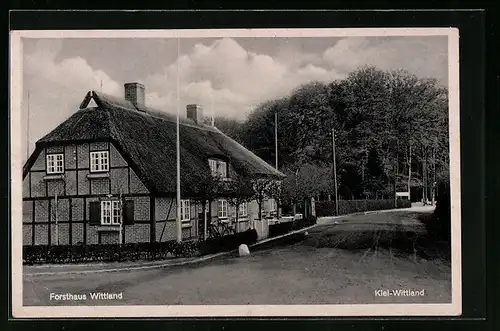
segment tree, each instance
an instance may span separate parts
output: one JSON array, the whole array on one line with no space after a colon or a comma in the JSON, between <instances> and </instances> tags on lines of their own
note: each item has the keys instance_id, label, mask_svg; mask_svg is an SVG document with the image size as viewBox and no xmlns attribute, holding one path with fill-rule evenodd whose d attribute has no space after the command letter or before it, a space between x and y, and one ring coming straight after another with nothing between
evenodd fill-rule
<instances>
[{"instance_id":1,"label":"tree","mask_svg":"<svg viewBox=\"0 0 500 331\"><path fill-rule=\"evenodd\" d=\"M300 186L292 192L296 177L295 172L306 164L332 169L331 129L336 129L336 152L339 193L346 198L364 198L366 193L390 195L396 190L420 183L422 191L427 191L442 172L446 175L448 159L448 109L447 90L439 85L436 80L419 78L404 71L383 71L373 67L363 67L350 73L346 78L326 84L315 82L304 85L291 92L288 96L260 104L243 124L240 131L243 144L270 164L274 164L274 113L278 114L278 143L280 168L292 177L284 181L283 191L289 199L296 201L301 199L299 192L305 188ZM374 178L371 172L375 166L378 170Z\"/></svg>"},{"instance_id":2,"label":"tree","mask_svg":"<svg viewBox=\"0 0 500 331\"><path fill-rule=\"evenodd\" d=\"M241 143L242 142L241 133L241 127L242 123L239 121L235 119L228 118L222 117L215 117L214 119L214 123L217 128L225 134L227 135L236 141Z\"/></svg>"},{"instance_id":3,"label":"tree","mask_svg":"<svg viewBox=\"0 0 500 331\"><path fill-rule=\"evenodd\" d=\"M268 194L268 188L270 184L271 186L272 180L265 178L261 178L253 180L252 185L253 194L252 195L253 200L257 201L259 210L258 217L260 219L262 219L262 207L263 201L267 198Z\"/></svg>"},{"instance_id":4,"label":"tree","mask_svg":"<svg viewBox=\"0 0 500 331\"><path fill-rule=\"evenodd\" d=\"M237 176L236 178L232 178L231 180L223 182L224 190L224 195L227 199L230 205L235 208L236 224L235 232L238 232L239 226L239 208L242 204L247 202L251 200L253 196L253 182L246 177Z\"/></svg>"}]
</instances>

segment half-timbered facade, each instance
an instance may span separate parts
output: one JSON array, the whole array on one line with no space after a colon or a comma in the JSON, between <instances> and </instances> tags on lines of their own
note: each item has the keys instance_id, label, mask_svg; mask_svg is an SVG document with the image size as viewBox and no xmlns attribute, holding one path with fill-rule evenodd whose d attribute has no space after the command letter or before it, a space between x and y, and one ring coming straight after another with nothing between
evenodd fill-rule
<instances>
[{"instance_id":1,"label":"half-timbered facade","mask_svg":"<svg viewBox=\"0 0 500 331\"><path fill-rule=\"evenodd\" d=\"M23 168L23 245L64 245L166 241L176 239L176 144L176 118L144 106L144 86L138 83L125 84L125 100L92 91L88 92L77 112L36 143L36 148ZM190 104L187 108L187 119L182 119L180 127L181 147L181 221L183 238L197 238L204 229L201 223L208 217L208 223L223 221L230 223L235 219L236 210L224 197L216 198L204 209L198 200L196 188L198 177L192 174L209 173L230 180L234 175L279 180L285 176L215 128L203 123L201 108ZM242 231L250 227L259 212L256 201L239 205L237 230ZM264 213L271 213L277 206L271 201L264 201Z\"/></svg>"}]
</instances>

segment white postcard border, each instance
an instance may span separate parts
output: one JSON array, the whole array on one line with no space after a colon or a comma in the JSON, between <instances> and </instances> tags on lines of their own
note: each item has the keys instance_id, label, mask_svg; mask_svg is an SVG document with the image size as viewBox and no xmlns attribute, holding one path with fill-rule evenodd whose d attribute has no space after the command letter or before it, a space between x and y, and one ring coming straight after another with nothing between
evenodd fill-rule
<instances>
[{"instance_id":1,"label":"white postcard border","mask_svg":"<svg viewBox=\"0 0 500 331\"><path fill-rule=\"evenodd\" d=\"M456 316L461 314L462 307L461 242L461 222L459 100L459 30L454 28L342 28L340 29L239 29L175 30L37 30L11 31L10 64L11 64L10 117L11 143L11 246L12 314L16 318L137 317L251 317L274 316L285 317L314 316L318 317L339 316ZM21 139L15 136L21 133L22 67L22 38L173 38L246 37L309 37L434 36L448 36L449 114L450 169L452 235L452 303L442 304L375 304L333 305L186 305L140 306L125 305L117 306L59 306L43 307L23 306L22 225L22 160Z\"/></svg>"}]
</instances>

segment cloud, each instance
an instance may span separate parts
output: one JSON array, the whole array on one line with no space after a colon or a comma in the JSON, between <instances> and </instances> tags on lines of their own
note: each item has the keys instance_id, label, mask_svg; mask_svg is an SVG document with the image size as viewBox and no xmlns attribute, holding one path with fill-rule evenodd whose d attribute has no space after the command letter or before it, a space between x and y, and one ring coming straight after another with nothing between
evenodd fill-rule
<instances>
[{"instance_id":1,"label":"cloud","mask_svg":"<svg viewBox=\"0 0 500 331\"><path fill-rule=\"evenodd\" d=\"M180 92L183 105L189 103L199 103L210 109L213 101L217 116L226 116L240 118L244 118L248 112L249 108L267 100L284 96L297 87L312 80L329 81L341 77L334 68L323 68L310 64L302 66L304 60L292 62L281 61L266 54L259 54L245 50L237 41L229 38L225 38L214 41L211 45L197 44L175 62L168 66L158 73L145 78L148 93L162 94L177 89L177 69L179 73ZM165 99L163 104L155 103L155 106L167 109L175 109L176 105L170 103Z\"/></svg>"},{"instance_id":2,"label":"cloud","mask_svg":"<svg viewBox=\"0 0 500 331\"><path fill-rule=\"evenodd\" d=\"M422 77L437 77L443 84L447 84L447 45L445 37L395 37L379 38L350 37L337 40L330 45L326 42L324 48L314 52L306 48L298 48L291 43L272 55L247 50L236 40L229 38L218 39L209 44L199 43L189 47L181 45L181 57L159 69L156 73L146 76L137 74L137 79L146 85L146 102L150 106L170 112L176 112L178 89L182 115L186 104L195 103L203 105L206 114L210 115L213 107L216 116L224 116L242 119L259 103L284 96L301 85L313 81L330 82L344 77L351 71L363 65L374 65L384 70L405 69ZM81 56L63 57L61 51L62 40L52 39L41 39L36 44L30 43L26 46L23 66L24 74L23 123L26 123L27 91L30 91L30 141L31 145L76 111L86 92L92 88L117 96L123 96L123 83L111 79L112 69L107 67L99 68L93 67ZM109 56L128 56L114 53Z\"/></svg>"},{"instance_id":3,"label":"cloud","mask_svg":"<svg viewBox=\"0 0 500 331\"><path fill-rule=\"evenodd\" d=\"M104 71L92 68L83 58L78 57L65 59L59 62L55 60L56 56L60 49L61 40L46 39L38 41L34 48L25 55L23 66L23 92L24 96L22 105L23 111L23 125L27 125L28 102L29 102L30 116L29 122L30 146L33 146L35 142L53 129L77 110L87 91L91 89L100 90L102 82L102 92L116 95L121 93L121 85L111 79ZM22 137L24 142L27 137ZM29 101L27 96L29 92Z\"/></svg>"},{"instance_id":4,"label":"cloud","mask_svg":"<svg viewBox=\"0 0 500 331\"><path fill-rule=\"evenodd\" d=\"M447 85L447 48L446 37L392 37L380 38L369 37L352 37L342 39L333 46L327 49L322 56L326 66L336 68L339 72L346 73L350 72L361 66L368 65L372 65L384 70L393 70L404 69L422 78L437 78L443 85Z\"/></svg>"}]
</instances>

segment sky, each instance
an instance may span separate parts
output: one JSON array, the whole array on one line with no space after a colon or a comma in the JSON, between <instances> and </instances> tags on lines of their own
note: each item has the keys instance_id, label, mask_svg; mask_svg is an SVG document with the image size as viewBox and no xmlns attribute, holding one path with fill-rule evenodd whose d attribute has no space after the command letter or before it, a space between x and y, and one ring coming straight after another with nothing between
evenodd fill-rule
<instances>
[{"instance_id":1,"label":"sky","mask_svg":"<svg viewBox=\"0 0 500 331\"><path fill-rule=\"evenodd\" d=\"M442 85L448 85L447 36L402 36L396 37L302 37L286 38L282 37L234 38L181 38L178 49L176 39L138 39L128 38L106 39L63 38L59 39L23 39L23 80L22 125L26 135L21 138L24 148L29 135L29 152L34 151L34 143L78 110L79 105L89 89L123 97L123 84L129 82L142 82L146 87L146 105L176 114L178 89L181 115L185 115L185 104L196 103L202 105L204 113L243 120L259 103L288 95L300 85L314 81L329 82L346 77L348 73L364 65L372 65L384 70L394 70L403 69L422 78L437 78Z\"/></svg>"}]
</instances>

